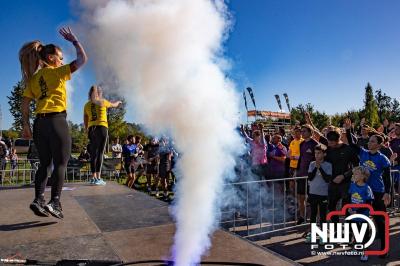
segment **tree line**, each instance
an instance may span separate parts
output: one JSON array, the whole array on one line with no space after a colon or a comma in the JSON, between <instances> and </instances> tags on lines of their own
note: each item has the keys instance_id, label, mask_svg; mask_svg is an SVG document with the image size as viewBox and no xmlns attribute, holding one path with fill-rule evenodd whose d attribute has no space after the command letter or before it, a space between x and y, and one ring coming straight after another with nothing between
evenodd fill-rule
<instances>
[{"instance_id":1,"label":"tree line","mask_svg":"<svg viewBox=\"0 0 400 266\"><path fill-rule=\"evenodd\" d=\"M292 123L299 122L302 124L306 123L304 113L309 112L314 123L317 127L321 129L329 125L340 126L343 124L345 118L349 118L357 124L364 118L369 126L377 128L382 124L385 119L392 121L400 121L400 104L398 100L389 96L380 89L374 90L369 82L365 88L364 107L358 110L351 109L343 113L337 113L331 116L318 110L310 103L299 105L291 109L291 119ZM123 100L122 107L108 110L109 132L109 139L110 141L118 137L123 141L129 135L141 135L143 139L147 140L147 136L144 133L141 126L137 124L126 122L124 118L126 111L126 101ZM9 110L13 118L12 128L3 132L3 136L14 139L20 137L22 130L22 115L20 110L24 88L22 83L18 82L11 91L11 95L7 96L9 105ZM69 120L69 127L72 138L72 152L79 152L88 142L87 134L85 133L83 124L76 124ZM34 119L34 112L35 106L33 102L30 107L31 119ZM107 95L112 101L118 97L114 95Z\"/></svg>"},{"instance_id":2,"label":"tree line","mask_svg":"<svg viewBox=\"0 0 400 266\"><path fill-rule=\"evenodd\" d=\"M374 90L369 82L365 88L364 107L358 110L351 109L343 113L337 113L331 116L327 115L325 112L321 112L315 109L315 107L310 103L303 105L301 104L291 109L291 119L292 123L299 122L302 124L306 123L304 113L309 112L316 127L321 129L331 124L335 126L341 127L345 119L349 118L358 125L363 117L365 119L367 124L376 129L382 125L384 120L393 121L400 121L400 104L398 100L389 96L380 89L374 91Z\"/></svg>"}]
</instances>

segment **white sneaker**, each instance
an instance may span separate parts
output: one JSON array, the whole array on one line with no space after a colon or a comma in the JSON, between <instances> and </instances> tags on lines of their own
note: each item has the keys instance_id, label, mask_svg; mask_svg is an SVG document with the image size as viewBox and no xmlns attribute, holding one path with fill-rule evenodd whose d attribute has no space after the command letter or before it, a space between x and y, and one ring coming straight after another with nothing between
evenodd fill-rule
<instances>
[{"instance_id":1,"label":"white sneaker","mask_svg":"<svg viewBox=\"0 0 400 266\"><path fill-rule=\"evenodd\" d=\"M98 185L106 185L106 181L105 183L102 179L96 179L95 183L93 184Z\"/></svg>"}]
</instances>

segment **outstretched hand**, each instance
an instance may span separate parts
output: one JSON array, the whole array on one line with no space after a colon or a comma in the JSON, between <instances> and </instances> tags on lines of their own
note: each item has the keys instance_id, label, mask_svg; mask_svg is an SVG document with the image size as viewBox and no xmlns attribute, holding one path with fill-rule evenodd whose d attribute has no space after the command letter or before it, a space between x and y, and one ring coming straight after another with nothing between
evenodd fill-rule
<instances>
[{"instance_id":1,"label":"outstretched hand","mask_svg":"<svg viewBox=\"0 0 400 266\"><path fill-rule=\"evenodd\" d=\"M346 130L347 130L351 129L352 125L351 120L348 118L346 118L344 122L344 125L343 125Z\"/></svg>"},{"instance_id":2,"label":"outstretched hand","mask_svg":"<svg viewBox=\"0 0 400 266\"><path fill-rule=\"evenodd\" d=\"M70 27L64 27L60 29L59 32L65 40L72 42L77 41L77 38L73 33Z\"/></svg>"}]
</instances>

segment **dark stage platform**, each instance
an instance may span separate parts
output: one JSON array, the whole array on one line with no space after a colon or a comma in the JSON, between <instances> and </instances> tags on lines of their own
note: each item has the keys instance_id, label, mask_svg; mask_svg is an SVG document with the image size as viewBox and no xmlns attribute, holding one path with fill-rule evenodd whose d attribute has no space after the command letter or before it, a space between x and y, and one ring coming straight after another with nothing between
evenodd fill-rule
<instances>
[{"instance_id":1,"label":"dark stage platform","mask_svg":"<svg viewBox=\"0 0 400 266\"><path fill-rule=\"evenodd\" d=\"M28 208L34 193L33 188L0 190L0 257L5 258L13 256L38 260L87 259L123 261L166 260L169 256L174 234L174 225L168 211L168 205L140 192L134 191L110 181L105 187L77 184L68 184L68 191L63 191L62 200L65 218L61 220L52 217L44 218L35 216ZM212 238L213 246L207 255L203 257L203 261L233 262L240 263L252 263L264 265L296 265L295 263L267 249L260 248L225 231L218 230ZM148 263L139 265L160 265Z\"/></svg>"}]
</instances>

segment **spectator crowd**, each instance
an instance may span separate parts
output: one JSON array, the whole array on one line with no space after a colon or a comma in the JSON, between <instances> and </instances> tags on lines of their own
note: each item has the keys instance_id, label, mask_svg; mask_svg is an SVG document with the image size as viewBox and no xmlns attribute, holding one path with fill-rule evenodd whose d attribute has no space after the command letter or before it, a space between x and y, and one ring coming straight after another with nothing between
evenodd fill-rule
<instances>
[{"instance_id":1,"label":"spectator crowd","mask_svg":"<svg viewBox=\"0 0 400 266\"><path fill-rule=\"evenodd\" d=\"M344 120L343 127L328 126L322 129L316 128L309 114L305 113L307 124L293 126L286 130L282 127L271 134L267 133L262 123L255 123L249 126L241 126L241 132L246 145L246 153L242 156L237 168L237 173L242 181L279 179L279 181L291 178L287 181L289 193L297 197L298 213L297 224L302 224L309 218L311 222L317 222L317 215L320 223L325 222L325 218L328 212L337 210L339 201L343 205L350 203L361 203L370 204L377 211L386 211L386 207L391 205L399 184L400 124L385 120L380 128L375 129L367 125L364 118L358 126L348 119ZM380 217L374 217L382 249L385 249L384 234L384 220ZM351 213L361 213L369 216L368 211L360 208L348 211ZM311 212L310 217L305 217L305 210L308 201ZM368 256L361 256L361 261L368 261ZM310 234L306 234L306 242L310 241ZM337 222L339 218L335 216L332 221Z\"/></svg>"}]
</instances>

